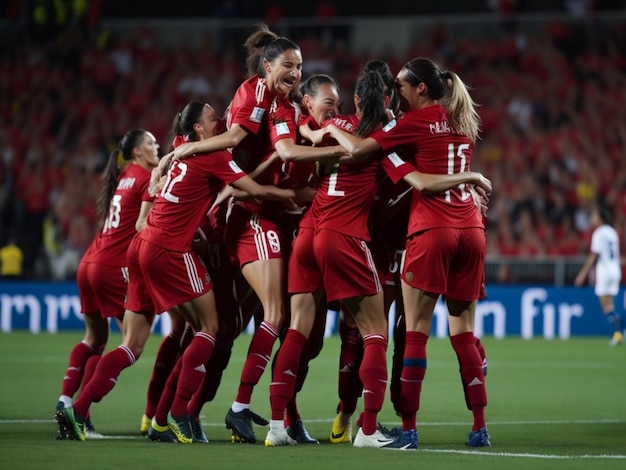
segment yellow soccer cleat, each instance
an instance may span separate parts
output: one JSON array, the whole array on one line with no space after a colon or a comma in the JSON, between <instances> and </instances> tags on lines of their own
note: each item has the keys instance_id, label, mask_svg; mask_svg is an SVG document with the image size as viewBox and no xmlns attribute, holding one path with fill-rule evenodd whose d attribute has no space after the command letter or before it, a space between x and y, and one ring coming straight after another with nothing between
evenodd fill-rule
<instances>
[{"instance_id":1,"label":"yellow soccer cleat","mask_svg":"<svg viewBox=\"0 0 626 470\"><path fill-rule=\"evenodd\" d=\"M148 416L144 414L141 419L140 432L142 435L146 436L148 433L150 428L151 420Z\"/></svg>"},{"instance_id":2,"label":"yellow soccer cleat","mask_svg":"<svg viewBox=\"0 0 626 470\"><path fill-rule=\"evenodd\" d=\"M622 343L623 339L623 334L617 331L613 334L612 340L611 338L610 342L610 346L616 346Z\"/></svg>"},{"instance_id":3,"label":"yellow soccer cleat","mask_svg":"<svg viewBox=\"0 0 626 470\"><path fill-rule=\"evenodd\" d=\"M176 438L178 442L185 444L191 444L193 441L193 435L192 433L188 415L184 415L179 417L173 417L169 412L167 418L169 428L172 432Z\"/></svg>"},{"instance_id":4,"label":"yellow soccer cleat","mask_svg":"<svg viewBox=\"0 0 626 470\"><path fill-rule=\"evenodd\" d=\"M338 413L334 420L331 431L329 439L331 444L352 443L352 427L351 418L346 415L342 415L342 413ZM346 423L346 417L348 418Z\"/></svg>"}]
</instances>

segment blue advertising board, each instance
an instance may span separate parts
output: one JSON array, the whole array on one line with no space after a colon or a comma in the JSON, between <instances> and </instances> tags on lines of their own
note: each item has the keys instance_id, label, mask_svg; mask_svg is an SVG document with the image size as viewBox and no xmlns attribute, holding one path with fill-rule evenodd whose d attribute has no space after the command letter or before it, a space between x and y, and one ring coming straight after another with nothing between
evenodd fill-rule
<instances>
[{"instance_id":1,"label":"blue advertising board","mask_svg":"<svg viewBox=\"0 0 626 470\"><path fill-rule=\"evenodd\" d=\"M520 336L526 339L536 337L568 339L572 336L593 335L611 335L612 329L602 314L598 300L591 287L506 286L487 286L489 297L479 302L475 317L475 333L479 336L491 335L497 338L504 338L508 336ZM5 333L17 330L28 330L35 334L43 331L53 333L63 330L83 330L84 328L76 283L20 282L0 282L0 330ZM435 310L432 335L439 337L447 337L447 312L444 304L440 299ZM170 328L168 315L159 315L153 329L162 334L167 334ZM337 331L336 315L329 311L326 333L331 335ZM626 304L626 292L622 288L616 299L617 311L625 312Z\"/></svg>"}]
</instances>

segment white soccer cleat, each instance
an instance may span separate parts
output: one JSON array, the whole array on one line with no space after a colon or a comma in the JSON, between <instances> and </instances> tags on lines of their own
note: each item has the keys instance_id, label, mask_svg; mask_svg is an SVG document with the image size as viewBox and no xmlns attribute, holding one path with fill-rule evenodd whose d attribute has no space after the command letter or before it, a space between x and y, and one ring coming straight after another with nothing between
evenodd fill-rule
<instances>
[{"instance_id":1,"label":"white soccer cleat","mask_svg":"<svg viewBox=\"0 0 626 470\"><path fill-rule=\"evenodd\" d=\"M273 430L270 429L265 439L265 447L272 447L292 445L297 445L297 441L289 436L289 435L284 427L283 429Z\"/></svg>"},{"instance_id":2,"label":"white soccer cleat","mask_svg":"<svg viewBox=\"0 0 626 470\"><path fill-rule=\"evenodd\" d=\"M395 442L395 439L384 435L377 429L373 434L369 435L365 435L360 427L354 439L353 446L356 447L383 448L387 447Z\"/></svg>"}]
</instances>

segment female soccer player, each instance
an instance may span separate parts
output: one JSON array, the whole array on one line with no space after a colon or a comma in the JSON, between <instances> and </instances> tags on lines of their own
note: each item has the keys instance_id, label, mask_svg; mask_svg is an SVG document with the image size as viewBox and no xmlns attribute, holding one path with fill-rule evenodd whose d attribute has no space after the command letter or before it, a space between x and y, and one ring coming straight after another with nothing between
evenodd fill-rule
<instances>
[{"instance_id":1,"label":"female soccer player","mask_svg":"<svg viewBox=\"0 0 626 470\"><path fill-rule=\"evenodd\" d=\"M124 311L124 300L127 292L128 272L126 252L132 238L145 224L146 217L153 203L153 199L147 192L151 169L156 167L159 161L158 153L159 145L151 132L141 129L133 129L126 133L110 156L102 177L103 185L96 203L96 209L102 224L101 230L94 239L81 259L77 274L81 310L84 315L86 333L84 339L70 351L68 366L63 378L62 389L56 408L57 416L62 416L64 408L72 406L72 400L81 385L88 382L105 348L109 334L108 318L113 318L121 328ZM172 335L180 334L185 322L173 320ZM60 426L57 438L62 439L68 436L66 428ZM93 428L87 416L86 431L93 435Z\"/></svg>"},{"instance_id":2,"label":"female soccer player","mask_svg":"<svg viewBox=\"0 0 626 470\"><path fill-rule=\"evenodd\" d=\"M590 250L586 260L575 279L575 286L583 286L591 270L595 265L594 291L599 300L602 310L608 321L613 326L614 332L609 344L613 346L619 345L623 339L620 314L615 311L614 297L619 293L621 277L621 271L618 233L612 225L612 211L606 206L599 205L593 209L591 216L591 222L594 229L592 234Z\"/></svg>"}]
</instances>

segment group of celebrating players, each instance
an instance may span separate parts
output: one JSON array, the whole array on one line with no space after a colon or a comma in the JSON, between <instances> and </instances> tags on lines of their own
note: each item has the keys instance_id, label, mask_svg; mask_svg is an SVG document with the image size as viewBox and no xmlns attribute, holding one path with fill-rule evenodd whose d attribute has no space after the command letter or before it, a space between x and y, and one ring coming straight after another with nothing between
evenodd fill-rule
<instances>
[{"instance_id":1,"label":"group of celebrating players","mask_svg":"<svg viewBox=\"0 0 626 470\"><path fill-rule=\"evenodd\" d=\"M86 327L86 337L72 349L55 415L59 428L57 438L84 440L96 434L88 410L113 388L122 370L135 363L143 351L156 315L169 314L173 329L160 345L149 386L141 429L152 441L208 443L199 418L202 406L213 399L230 358L233 342L253 317L256 325L243 367L237 393L224 421L234 441L256 443L253 424L270 426L264 441L267 447L320 442L308 433L298 411L296 396L304 384L309 364L321 350L327 308L340 310L339 403L329 442L390 449L417 450L417 411L427 364L426 348L436 301L443 295L448 309L450 342L457 356L466 402L474 417L467 444L474 447L491 446L483 411L487 406L485 352L472 330L476 301L484 295L485 217L492 182L469 168L473 147L479 132L479 118L466 86L454 72L442 70L428 58L413 58L395 76L383 60L365 63L354 87L355 114L341 115L338 85L329 75L315 74L302 81L302 54L297 44L262 25L246 39L248 77L238 88L223 119L209 103L188 102L173 119L173 149L159 160L157 139L147 130L129 130L109 159L97 208L104 225L81 260L77 278ZM377 423L387 389L388 310L394 301L400 321L395 326L390 396L403 425L390 430ZM270 422L249 409L253 391L271 360ZM123 336L122 344L103 355L109 335L108 318L118 320ZM358 430L353 437L352 422L360 396L364 406L356 421ZM281 342L272 362L272 352L277 339Z\"/></svg>"}]
</instances>

